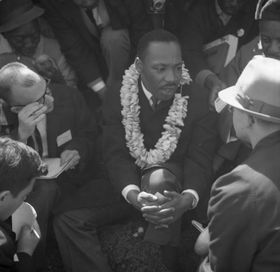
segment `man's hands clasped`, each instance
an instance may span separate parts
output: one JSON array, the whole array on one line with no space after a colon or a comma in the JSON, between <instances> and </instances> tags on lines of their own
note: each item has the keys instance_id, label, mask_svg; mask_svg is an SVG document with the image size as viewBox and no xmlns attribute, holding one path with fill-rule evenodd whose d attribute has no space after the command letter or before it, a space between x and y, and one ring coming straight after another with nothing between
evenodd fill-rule
<instances>
[{"instance_id":1,"label":"man's hands clasped","mask_svg":"<svg viewBox=\"0 0 280 272\"><path fill-rule=\"evenodd\" d=\"M145 220L155 225L159 228L167 228L171 224L178 220L186 211L192 208L193 198L192 194L182 194L172 191L164 191L163 195L158 193L152 194L145 192L141 192L133 191L128 197L129 202L140 210Z\"/></svg>"}]
</instances>

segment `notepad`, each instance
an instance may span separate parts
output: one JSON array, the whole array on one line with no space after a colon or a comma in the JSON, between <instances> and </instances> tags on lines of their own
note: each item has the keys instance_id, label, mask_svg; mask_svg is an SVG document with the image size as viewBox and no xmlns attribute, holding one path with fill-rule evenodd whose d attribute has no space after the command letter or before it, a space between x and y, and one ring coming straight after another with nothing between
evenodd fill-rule
<instances>
[{"instance_id":1,"label":"notepad","mask_svg":"<svg viewBox=\"0 0 280 272\"><path fill-rule=\"evenodd\" d=\"M66 164L60 165L61 158L46 158L42 160L47 164L48 168L48 173L49 174L38 177L38 179L54 179L56 178L64 171L66 167L70 162L71 161L64 163Z\"/></svg>"},{"instance_id":2,"label":"notepad","mask_svg":"<svg viewBox=\"0 0 280 272\"><path fill-rule=\"evenodd\" d=\"M223 37L213 41L205 45L203 49L204 54L208 64L210 68L214 73L219 74L223 68L229 64L231 60L235 57L237 51L238 41L238 37L230 34Z\"/></svg>"}]
</instances>

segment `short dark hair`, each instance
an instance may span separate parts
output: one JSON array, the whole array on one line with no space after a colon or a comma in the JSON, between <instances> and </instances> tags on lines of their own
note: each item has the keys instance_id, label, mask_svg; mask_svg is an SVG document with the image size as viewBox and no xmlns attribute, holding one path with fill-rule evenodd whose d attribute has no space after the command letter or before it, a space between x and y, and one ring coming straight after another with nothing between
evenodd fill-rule
<instances>
[{"instance_id":1,"label":"short dark hair","mask_svg":"<svg viewBox=\"0 0 280 272\"><path fill-rule=\"evenodd\" d=\"M45 165L36 151L23 143L10 139L11 138L0 137L0 192L5 191L10 191L13 196L15 197L23 190L29 185L32 179L39 176L43 174L45 169Z\"/></svg>"},{"instance_id":2,"label":"short dark hair","mask_svg":"<svg viewBox=\"0 0 280 272\"><path fill-rule=\"evenodd\" d=\"M145 56L146 51L151 42L166 42L168 43L171 42L177 43L179 46L180 48L180 44L179 41L175 35L170 32L167 31L162 29L155 29L157 30L153 30L143 35L139 41L137 48L137 56L141 59L143 60Z\"/></svg>"},{"instance_id":3,"label":"short dark hair","mask_svg":"<svg viewBox=\"0 0 280 272\"><path fill-rule=\"evenodd\" d=\"M14 84L16 84L20 85L24 87L32 87L38 80L36 77L36 73L30 69L25 65L19 62L12 62L3 66L0 70L0 97L4 100L9 103L11 101L9 101L11 97L11 89ZM29 69L30 73L26 73Z\"/></svg>"}]
</instances>

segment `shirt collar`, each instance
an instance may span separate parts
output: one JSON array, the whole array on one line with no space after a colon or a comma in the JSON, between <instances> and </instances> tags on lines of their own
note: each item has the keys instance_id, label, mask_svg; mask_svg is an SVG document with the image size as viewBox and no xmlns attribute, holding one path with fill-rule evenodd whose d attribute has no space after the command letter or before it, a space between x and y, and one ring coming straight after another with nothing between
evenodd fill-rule
<instances>
[{"instance_id":1,"label":"shirt collar","mask_svg":"<svg viewBox=\"0 0 280 272\"><path fill-rule=\"evenodd\" d=\"M222 21L223 25L226 25L230 20L232 16L228 15L229 14L224 13L220 6L218 2L218 0L215 0L215 6L217 14L220 20Z\"/></svg>"},{"instance_id":2,"label":"shirt collar","mask_svg":"<svg viewBox=\"0 0 280 272\"><path fill-rule=\"evenodd\" d=\"M150 102L153 95L152 94L152 93L147 90L142 81L141 82L141 86L145 95L147 98L149 102Z\"/></svg>"}]
</instances>

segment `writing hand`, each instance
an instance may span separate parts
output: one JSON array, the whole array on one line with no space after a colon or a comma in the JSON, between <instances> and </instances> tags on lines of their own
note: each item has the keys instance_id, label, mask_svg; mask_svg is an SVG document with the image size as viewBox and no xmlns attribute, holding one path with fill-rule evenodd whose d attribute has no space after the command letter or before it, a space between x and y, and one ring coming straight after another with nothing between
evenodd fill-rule
<instances>
[{"instance_id":1,"label":"writing hand","mask_svg":"<svg viewBox=\"0 0 280 272\"><path fill-rule=\"evenodd\" d=\"M35 233L31 227L26 225L22 227L19 237L17 247L17 251L18 253L21 252L27 253L28 255L32 256L35 249L40 239ZM38 234L39 227L37 224L36 229L36 230Z\"/></svg>"},{"instance_id":2,"label":"writing hand","mask_svg":"<svg viewBox=\"0 0 280 272\"><path fill-rule=\"evenodd\" d=\"M60 158L61 158L60 165L67 163L67 167L66 165L65 170L66 171L70 169L73 169L79 164L80 158L79 152L76 150L65 150L61 153Z\"/></svg>"}]
</instances>

